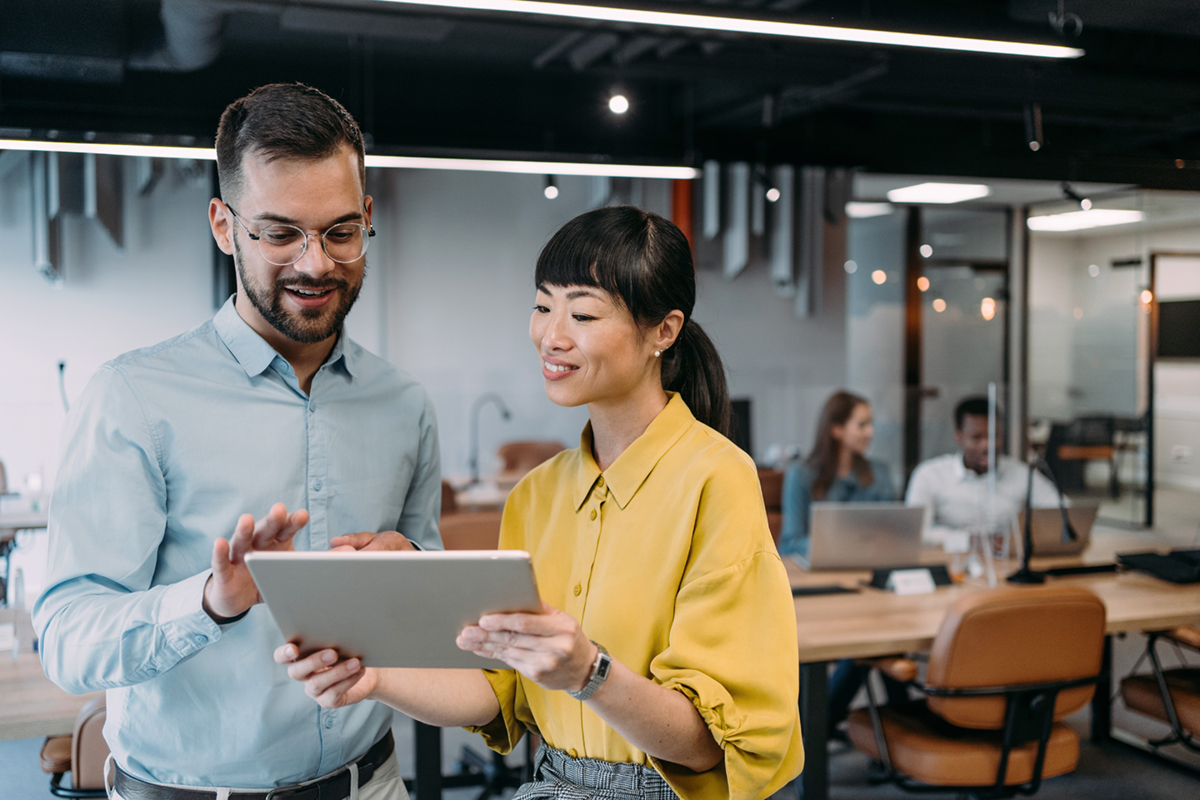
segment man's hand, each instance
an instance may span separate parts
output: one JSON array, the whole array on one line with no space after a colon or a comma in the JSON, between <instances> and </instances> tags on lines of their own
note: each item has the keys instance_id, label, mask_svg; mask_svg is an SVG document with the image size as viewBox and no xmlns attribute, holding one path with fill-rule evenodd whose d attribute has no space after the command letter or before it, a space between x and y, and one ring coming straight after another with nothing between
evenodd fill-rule
<instances>
[{"instance_id":1,"label":"man's hand","mask_svg":"<svg viewBox=\"0 0 1200 800\"><path fill-rule=\"evenodd\" d=\"M302 509L289 514L284 504L276 504L264 517L256 522L251 514L244 514L238 521L229 542L220 537L214 542L212 558L212 573L205 586L203 597L203 609L218 623L242 614L262 599L244 561L245 554L252 550L290 551L294 549L292 540L295 534L308 523L308 512Z\"/></svg>"},{"instance_id":2,"label":"man's hand","mask_svg":"<svg viewBox=\"0 0 1200 800\"><path fill-rule=\"evenodd\" d=\"M305 693L324 708L338 708L357 703L368 698L379 684L378 670L363 667L360 660L356 658L342 660L336 651L329 649L323 650L301 659L296 644L288 643L277 648L273 656L276 663L288 665L288 676L294 680L304 683Z\"/></svg>"},{"instance_id":3,"label":"man's hand","mask_svg":"<svg viewBox=\"0 0 1200 800\"><path fill-rule=\"evenodd\" d=\"M401 533L394 531L387 531L378 533L362 532L343 535L333 538L330 543L333 550L344 551L413 551L417 549Z\"/></svg>"}]
</instances>

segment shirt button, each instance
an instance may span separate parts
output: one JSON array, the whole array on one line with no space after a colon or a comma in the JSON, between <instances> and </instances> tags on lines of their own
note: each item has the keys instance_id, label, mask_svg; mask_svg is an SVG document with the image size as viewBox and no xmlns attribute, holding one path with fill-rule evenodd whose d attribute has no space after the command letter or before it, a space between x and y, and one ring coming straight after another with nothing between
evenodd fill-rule
<instances>
[{"instance_id":1,"label":"shirt button","mask_svg":"<svg viewBox=\"0 0 1200 800\"><path fill-rule=\"evenodd\" d=\"M310 414L315 413L315 404L310 404L308 410Z\"/></svg>"},{"instance_id":2,"label":"shirt button","mask_svg":"<svg viewBox=\"0 0 1200 800\"><path fill-rule=\"evenodd\" d=\"M324 722L324 726L326 729L330 729L334 726L335 722L334 718L331 716L327 716Z\"/></svg>"},{"instance_id":3,"label":"shirt button","mask_svg":"<svg viewBox=\"0 0 1200 800\"><path fill-rule=\"evenodd\" d=\"M572 758L578 758L578 756L577 751L573 748L568 751L568 755Z\"/></svg>"},{"instance_id":4,"label":"shirt button","mask_svg":"<svg viewBox=\"0 0 1200 800\"><path fill-rule=\"evenodd\" d=\"M597 517L597 512L594 508L590 513L590 519L594 521Z\"/></svg>"},{"instance_id":5,"label":"shirt button","mask_svg":"<svg viewBox=\"0 0 1200 800\"><path fill-rule=\"evenodd\" d=\"M320 480L315 480L313 483L313 487L314 491L320 491L323 485Z\"/></svg>"},{"instance_id":6,"label":"shirt button","mask_svg":"<svg viewBox=\"0 0 1200 800\"><path fill-rule=\"evenodd\" d=\"M204 635L197 635L194 639L195 643L201 646L206 645L209 641L208 637Z\"/></svg>"},{"instance_id":7,"label":"shirt button","mask_svg":"<svg viewBox=\"0 0 1200 800\"><path fill-rule=\"evenodd\" d=\"M581 584L577 583L573 589L573 594L576 596L580 596L582 589Z\"/></svg>"},{"instance_id":8,"label":"shirt button","mask_svg":"<svg viewBox=\"0 0 1200 800\"><path fill-rule=\"evenodd\" d=\"M604 487L605 485L605 481L603 477L601 476L597 481L597 486L600 487Z\"/></svg>"},{"instance_id":9,"label":"shirt button","mask_svg":"<svg viewBox=\"0 0 1200 800\"><path fill-rule=\"evenodd\" d=\"M151 667L146 670L146 674L151 677L157 676L157 670Z\"/></svg>"}]
</instances>

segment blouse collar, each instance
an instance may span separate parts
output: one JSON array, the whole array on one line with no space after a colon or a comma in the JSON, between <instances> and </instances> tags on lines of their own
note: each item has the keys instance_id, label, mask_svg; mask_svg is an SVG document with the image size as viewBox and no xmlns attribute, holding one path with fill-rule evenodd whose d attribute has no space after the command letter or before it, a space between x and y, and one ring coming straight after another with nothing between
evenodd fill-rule
<instances>
[{"instance_id":1,"label":"blouse collar","mask_svg":"<svg viewBox=\"0 0 1200 800\"><path fill-rule=\"evenodd\" d=\"M623 509L642 486L657 463L696 421L690 410L678 393L668 393L670 397L667 405L655 418L641 435L602 473L594 458L592 426L590 420L581 433L578 475L574 483L574 504L578 512L601 479L618 506Z\"/></svg>"}]
</instances>

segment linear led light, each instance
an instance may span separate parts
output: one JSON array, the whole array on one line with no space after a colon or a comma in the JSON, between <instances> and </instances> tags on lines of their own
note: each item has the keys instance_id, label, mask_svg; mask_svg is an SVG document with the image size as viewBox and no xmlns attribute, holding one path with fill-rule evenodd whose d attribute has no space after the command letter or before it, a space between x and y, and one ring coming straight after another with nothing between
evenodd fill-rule
<instances>
[{"instance_id":1,"label":"linear led light","mask_svg":"<svg viewBox=\"0 0 1200 800\"><path fill-rule=\"evenodd\" d=\"M888 200L895 203L934 204L952 204L985 197L992 193L988 185L972 184L940 183L930 182L896 189L887 192Z\"/></svg>"},{"instance_id":2,"label":"linear led light","mask_svg":"<svg viewBox=\"0 0 1200 800\"><path fill-rule=\"evenodd\" d=\"M523 161L496 159L492 160L480 159L366 155L366 166L375 167L512 173L523 174L642 178L689 180L700 177L700 171L690 167L681 167L575 162Z\"/></svg>"},{"instance_id":3,"label":"linear led light","mask_svg":"<svg viewBox=\"0 0 1200 800\"><path fill-rule=\"evenodd\" d=\"M891 46L899 46L1044 58L1078 58L1085 54L1083 50L1071 47L1018 42L781 22L756 19L738 18L529 0L379 0L384 2L455 9L535 15L670 28L738 33Z\"/></svg>"},{"instance_id":4,"label":"linear led light","mask_svg":"<svg viewBox=\"0 0 1200 800\"><path fill-rule=\"evenodd\" d=\"M888 215L894 211L894 207L889 203L870 202L850 201L845 204L845 212L848 217L856 219L860 219Z\"/></svg>"},{"instance_id":5,"label":"linear led light","mask_svg":"<svg viewBox=\"0 0 1200 800\"><path fill-rule=\"evenodd\" d=\"M1098 227L1127 224L1141 221L1144 217L1143 212L1134 210L1093 209L1032 217L1027 220L1027 227L1033 231L1048 231L1057 232L1081 230Z\"/></svg>"},{"instance_id":6,"label":"linear led light","mask_svg":"<svg viewBox=\"0 0 1200 800\"><path fill-rule=\"evenodd\" d=\"M9 139L0 139L0 150L5 150L112 155L136 157L206 160L216 160L215 149L194 147L69 142Z\"/></svg>"},{"instance_id":7,"label":"linear led light","mask_svg":"<svg viewBox=\"0 0 1200 800\"><path fill-rule=\"evenodd\" d=\"M526 174L645 178L691 180L699 177L699 170L688 167L575 162L527 161L492 159L447 158L367 155L365 161L367 167L467 171ZM113 155L139 157L204 160L216 160L215 150L211 148L189 147L0 139L0 150L9 150Z\"/></svg>"}]
</instances>

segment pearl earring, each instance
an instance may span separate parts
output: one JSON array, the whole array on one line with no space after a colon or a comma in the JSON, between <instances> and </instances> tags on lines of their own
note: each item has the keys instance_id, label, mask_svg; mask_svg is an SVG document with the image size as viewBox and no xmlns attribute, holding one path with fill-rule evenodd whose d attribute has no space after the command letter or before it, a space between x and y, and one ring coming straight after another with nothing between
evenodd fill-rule
<instances>
[{"instance_id":1,"label":"pearl earring","mask_svg":"<svg viewBox=\"0 0 1200 800\"><path fill-rule=\"evenodd\" d=\"M661 355L661 351L659 350L654 351L654 357L660 357Z\"/></svg>"}]
</instances>

